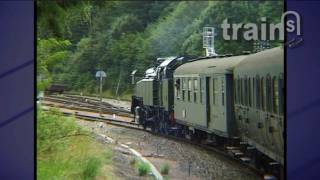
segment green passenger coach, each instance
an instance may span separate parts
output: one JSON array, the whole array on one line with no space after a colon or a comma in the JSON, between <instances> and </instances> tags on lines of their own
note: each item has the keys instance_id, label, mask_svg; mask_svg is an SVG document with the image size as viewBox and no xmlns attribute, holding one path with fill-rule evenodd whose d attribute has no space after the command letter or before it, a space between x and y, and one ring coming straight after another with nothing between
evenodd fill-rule
<instances>
[{"instance_id":1,"label":"green passenger coach","mask_svg":"<svg viewBox=\"0 0 320 180\"><path fill-rule=\"evenodd\" d=\"M212 58L190 62L182 65L176 69L174 76L175 88L174 105L175 117L176 121L184 125L188 126L188 132L192 134L201 134L202 131L225 137L231 137L235 135L235 125L233 122L234 117L233 110L233 70L234 66L243 60L247 56L243 55L242 56L238 56L219 58Z\"/></svg>"},{"instance_id":2,"label":"green passenger coach","mask_svg":"<svg viewBox=\"0 0 320 180\"><path fill-rule=\"evenodd\" d=\"M283 61L284 57L283 53L283 49L279 47L257 53L248 57L237 66L234 71L235 97L235 105L236 121L238 125L238 130L244 140L264 154L281 163L282 165L284 162L283 156L284 154L284 141L283 137L284 133L284 123L283 119L284 109L284 79L283 75L284 71Z\"/></svg>"}]
</instances>

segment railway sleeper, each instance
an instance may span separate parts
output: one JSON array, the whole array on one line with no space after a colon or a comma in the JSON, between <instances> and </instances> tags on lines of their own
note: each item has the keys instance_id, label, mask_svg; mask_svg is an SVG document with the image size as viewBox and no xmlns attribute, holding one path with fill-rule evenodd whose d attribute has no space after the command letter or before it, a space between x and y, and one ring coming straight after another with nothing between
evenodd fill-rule
<instances>
[{"instance_id":1,"label":"railway sleeper","mask_svg":"<svg viewBox=\"0 0 320 180\"><path fill-rule=\"evenodd\" d=\"M264 180L277 180L277 177L274 176L270 174L265 174L263 177Z\"/></svg>"},{"instance_id":2,"label":"railway sleeper","mask_svg":"<svg viewBox=\"0 0 320 180\"><path fill-rule=\"evenodd\" d=\"M249 157L240 157L240 160L245 163L250 163L251 162L251 158Z\"/></svg>"},{"instance_id":3,"label":"railway sleeper","mask_svg":"<svg viewBox=\"0 0 320 180\"><path fill-rule=\"evenodd\" d=\"M229 150L240 150L240 147L236 146L226 146L226 149Z\"/></svg>"},{"instance_id":4,"label":"railway sleeper","mask_svg":"<svg viewBox=\"0 0 320 180\"><path fill-rule=\"evenodd\" d=\"M240 161L246 164L250 164L254 166L258 169L265 174L271 175L267 177L270 177L268 178L275 177L280 177L280 170L279 172L280 163L271 160L266 156L253 147L249 146L245 143L239 143L240 146L227 146L226 148L229 153L233 155L233 157L241 159L240 160Z\"/></svg>"},{"instance_id":5,"label":"railway sleeper","mask_svg":"<svg viewBox=\"0 0 320 180\"><path fill-rule=\"evenodd\" d=\"M239 158L245 155L242 151L238 150L229 150L229 155L230 153L233 157L238 158Z\"/></svg>"}]
</instances>

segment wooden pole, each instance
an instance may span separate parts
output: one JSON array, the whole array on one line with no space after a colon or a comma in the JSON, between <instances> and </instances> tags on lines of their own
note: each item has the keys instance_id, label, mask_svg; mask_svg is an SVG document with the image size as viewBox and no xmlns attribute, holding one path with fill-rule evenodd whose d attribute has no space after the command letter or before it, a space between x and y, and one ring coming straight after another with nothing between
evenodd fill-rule
<instances>
[{"instance_id":1,"label":"wooden pole","mask_svg":"<svg viewBox=\"0 0 320 180\"><path fill-rule=\"evenodd\" d=\"M102 116L101 112L102 114L102 78L103 78L101 74L100 76L100 106L99 115Z\"/></svg>"}]
</instances>

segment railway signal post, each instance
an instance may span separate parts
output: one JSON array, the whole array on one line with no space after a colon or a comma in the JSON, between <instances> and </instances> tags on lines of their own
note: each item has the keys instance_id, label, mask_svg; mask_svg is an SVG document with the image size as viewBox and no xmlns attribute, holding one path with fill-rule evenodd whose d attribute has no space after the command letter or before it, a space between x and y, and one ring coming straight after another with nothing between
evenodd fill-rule
<instances>
[{"instance_id":1,"label":"railway signal post","mask_svg":"<svg viewBox=\"0 0 320 180\"><path fill-rule=\"evenodd\" d=\"M100 106L99 115L102 116L101 112L102 110L102 82L103 78L107 77L106 76L106 73L104 71L100 70L101 71L97 71L96 74L96 78L99 78L100 80Z\"/></svg>"},{"instance_id":2,"label":"railway signal post","mask_svg":"<svg viewBox=\"0 0 320 180\"><path fill-rule=\"evenodd\" d=\"M217 52L216 54L214 46L214 41L215 31L214 27L204 27L203 30L203 48L207 49L206 50L206 56L217 56Z\"/></svg>"}]
</instances>

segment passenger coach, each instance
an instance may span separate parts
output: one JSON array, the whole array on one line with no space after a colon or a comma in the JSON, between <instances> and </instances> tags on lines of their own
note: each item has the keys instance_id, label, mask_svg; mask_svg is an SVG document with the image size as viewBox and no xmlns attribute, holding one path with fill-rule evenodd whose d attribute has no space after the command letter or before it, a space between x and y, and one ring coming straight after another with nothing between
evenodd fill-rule
<instances>
[{"instance_id":1,"label":"passenger coach","mask_svg":"<svg viewBox=\"0 0 320 180\"><path fill-rule=\"evenodd\" d=\"M234 70L235 98L235 108L236 120L239 128L239 132L244 140L264 154L283 164L284 142L284 122L283 117L284 109L284 85L283 74L284 70L283 61L283 49L279 47L254 54L248 57L236 66Z\"/></svg>"},{"instance_id":2,"label":"passenger coach","mask_svg":"<svg viewBox=\"0 0 320 180\"><path fill-rule=\"evenodd\" d=\"M217 58L213 58L198 60L184 64L177 68L174 74L175 89L174 104L175 118L176 122L184 126L184 128L188 135L199 137L203 137L208 133L213 136L208 138L215 139L216 135L228 138L236 135L236 129L234 121L233 98L233 68L247 56L243 55L239 56Z\"/></svg>"}]
</instances>

